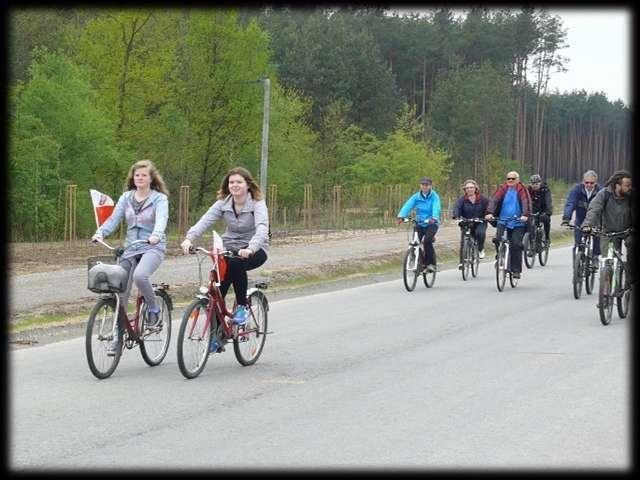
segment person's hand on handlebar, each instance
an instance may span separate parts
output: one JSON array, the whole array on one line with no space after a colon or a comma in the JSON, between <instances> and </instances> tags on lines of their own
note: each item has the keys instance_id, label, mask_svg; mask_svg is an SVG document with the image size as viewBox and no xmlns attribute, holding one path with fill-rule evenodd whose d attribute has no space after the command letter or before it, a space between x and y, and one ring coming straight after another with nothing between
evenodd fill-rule
<instances>
[{"instance_id":1,"label":"person's hand on handlebar","mask_svg":"<svg viewBox=\"0 0 640 480\"><path fill-rule=\"evenodd\" d=\"M493 220L494 218L493 214L489 213L487 214L486 214L484 218L489 221Z\"/></svg>"},{"instance_id":2,"label":"person's hand on handlebar","mask_svg":"<svg viewBox=\"0 0 640 480\"><path fill-rule=\"evenodd\" d=\"M103 241L103 237L101 235L97 234L96 234L91 237L91 242Z\"/></svg>"},{"instance_id":3,"label":"person's hand on handlebar","mask_svg":"<svg viewBox=\"0 0 640 480\"><path fill-rule=\"evenodd\" d=\"M248 258L253 255L254 252L249 248L243 248L245 249L241 249L238 251L238 255L243 258Z\"/></svg>"},{"instance_id":4,"label":"person's hand on handlebar","mask_svg":"<svg viewBox=\"0 0 640 480\"><path fill-rule=\"evenodd\" d=\"M528 219L528 217L524 215L523 214L520 218L520 219L522 222L526 222Z\"/></svg>"},{"instance_id":5,"label":"person's hand on handlebar","mask_svg":"<svg viewBox=\"0 0 640 480\"><path fill-rule=\"evenodd\" d=\"M148 239L149 244L152 245L156 245L160 241L159 237L155 236L156 235L151 235Z\"/></svg>"},{"instance_id":6,"label":"person's hand on handlebar","mask_svg":"<svg viewBox=\"0 0 640 480\"><path fill-rule=\"evenodd\" d=\"M192 245L191 241L189 239L185 239L181 244L181 248L183 252L184 256L185 255L189 254L189 250Z\"/></svg>"},{"instance_id":7,"label":"person's hand on handlebar","mask_svg":"<svg viewBox=\"0 0 640 480\"><path fill-rule=\"evenodd\" d=\"M396 222L398 225L404 222L404 219L401 217L397 217L396 220Z\"/></svg>"}]
</instances>

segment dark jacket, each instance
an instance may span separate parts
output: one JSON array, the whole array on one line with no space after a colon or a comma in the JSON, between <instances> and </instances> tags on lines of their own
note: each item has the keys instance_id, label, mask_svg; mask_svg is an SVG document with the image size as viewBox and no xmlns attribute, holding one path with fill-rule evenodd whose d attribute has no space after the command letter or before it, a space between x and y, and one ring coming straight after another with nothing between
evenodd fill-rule
<instances>
[{"instance_id":1,"label":"dark jacket","mask_svg":"<svg viewBox=\"0 0 640 480\"><path fill-rule=\"evenodd\" d=\"M452 212L452 218L484 218L488 205L489 199L483 195L477 193L476 195L480 199L474 203L469 200L467 195L464 195L458 198Z\"/></svg>"},{"instance_id":2,"label":"dark jacket","mask_svg":"<svg viewBox=\"0 0 640 480\"><path fill-rule=\"evenodd\" d=\"M504 197L509 187L505 182L496 191L494 195L489 202L486 213L490 213L497 217L499 217ZM517 183L516 186L518 199L519 198L523 216L531 216L531 200L527 188L521 183Z\"/></svg>"},{"instance_id":3,"label":"dark jacket","mask_svg":"<svg viewBox=\"0 0 640 480\"><path fill-rule=\"evenodd\" d=\"M594 187L595 192L588 200L586 190L583 183L578 183L569 193L566 201L562 219L564 221L569 221L574 211L575 211L575 225L581 225L584 220L589 205L596 195L603 187L596 183Z\"/></svg>"},{"instance_id":4,"label":"dark jacket","mask_svg":"<svg viewBox=\"0 0 640 480\"><path fill-rule=\"evenodd\" d=\"M545 213L551 217L553 211L552 206L552 198L550 190L546 183L542 183L541 187L536 191L530 186L527 187L531 198L531 203L532 213Z\"/></svg>"},{"instance_id":5,"label":"dark jacket","mask_svg":"<svg viewBox=\"0 0 640 480\"><path fill-rule=\"evenodd\" d=\"M585 218L581 226L602 226L605 231L621 231L632 226L633 221L631 205L632 201L632 194L618 198L613 194L613 187L609 187L601 189L589 205Z\"/></svg>"}]
</instances>

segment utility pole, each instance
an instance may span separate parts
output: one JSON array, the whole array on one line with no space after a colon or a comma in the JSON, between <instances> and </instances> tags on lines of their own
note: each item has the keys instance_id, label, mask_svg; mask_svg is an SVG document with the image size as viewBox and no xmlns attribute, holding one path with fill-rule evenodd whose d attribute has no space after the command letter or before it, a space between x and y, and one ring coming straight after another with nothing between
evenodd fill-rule
<instances>
[{"instance_id":1,"label":"utility pole","mask_svg":"<svg viewBox=\"0 0 640 480\"><path fill-rule=\"evenodd\" d=\"M270 82L269 78L263 78L264 94L263 118L262 139L262 146L260 170L260 189L263 195L266 197L267 189L267 178L268 156L268 141L269 129L270 107Z\"/></svg>"}]
</instances>

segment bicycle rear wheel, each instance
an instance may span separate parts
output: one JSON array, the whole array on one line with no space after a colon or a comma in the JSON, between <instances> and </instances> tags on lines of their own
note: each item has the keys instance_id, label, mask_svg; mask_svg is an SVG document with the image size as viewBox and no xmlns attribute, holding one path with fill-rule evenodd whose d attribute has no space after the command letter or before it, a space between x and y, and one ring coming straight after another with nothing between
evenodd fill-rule
<instances>
[{"instance_id":1,"label":"bicycle rear wheel","mask_svg":"<svg viewBox=\"0 0 640 480\"><path fill-rule=\"evenodd\" d=\"M186 378L191 379L197 377L203 370L208 360L210 339L213 328L207 321L207 312L208 302L206 299L196 298L185 310L181 322L178 335L177 352L178 365L181 372Z\"/></svg>"},{"instance_id":2,"label":"bicycle rear wheel","mask_svg":"<svg viewBox=\"0 0 640 480\"><path fill-rule=\"evenodd\" d=\"M523 246L524 260L525 264L529 269L533 267L535 263L535 254L536 256L534 241L530 236L530 232L526 232L523 236Z\"/></svg>"},{"instance_id":3,"label":"bicycle rear wheel","mask_svg":"<svg viewBox=\"0 0 640 480\"><path fill-rule=\"evenodd\" d=\"M616 302L618 314L620 318L626 318L629 310L629 306L631 294L631 291L626 284L627 280L627 275L624 267L620 265L618 276L618 282L617 280L618 287L622 293L621 295L616 297Z\"/></svg>"},{"instance_id":4,"label":"bicycle rear wheel","mask_svg":"<svg viewBox=\"0 0 640 480\"><path fill-rule=\"evenodd\" d=\"M503 291L506 280L506 245L502 242L499 247L497 258L495 263L496 277L496 282L499 293Z\"/></svg>"},{"instance_id":5,"label":"bicycle rear wheel","mask_svg":"<svg viewBox=\"0 0 640 480\"><path fill-rule=\"evenodd\" d=\"M613 279L613 271L611 265L606 265L600 270L599 285L599 298L598 307L601 323L604 325L608 325L611 320L614 301L612 296L611 287Z\"/></svg>"},{"instance_id":6,"label":"bicycle rear wheel","mask_svg":"<svg viewBox=\"0 0 640 480\"><path fill-rule=\"evenodd\" d=\"M248 297L251 312L245 328L238 333L233 342L235 356L238 362L244 366L248 366L254 364L258 359L261 354L265 343L267 328L267 322L268 302L266 297L261 291L254 291Z\"/></svg>"},{"instance_id":7,"label":"bicycle rear wheel","mask_svg":"<svg viewBox=\"0 0 640 480\"><path fill-rule=\"evenodd\" d=\"M405 254L403 261L403 279L406 290L410 292L414 290L416 285L419 272L420 263L416 257L416 253L417 249L413 247L409 247Z\"/></svg>"},{"instance_id":8,"label":"bicycle rear wheel","mask_svg":"<svg viewBox=\"0 0 640 480\"><path fill-rule=\"evenodd\" d=\"M99 300L91 311L86 328L85 349L89 367L94 376L100 379L105 379L112 375L116 368L120 360L122 354L123 336L122 331L118 328L119 343L121 347L114 356L108 356L107 351L113 339L114 323L117 322L117 316L115 310L115 299L111 298L104 298Z\"/></svg>"},{"instance_id":9,"label":"bicycle rear wheel","mask_svg":"<svg viewBox=\"0 0 640 480\"><path fill-rule=\"evenodd\" d=\"M479 269L480 258L479 257L479 251L476 243L474 241L472 244L472 256L471 271L473 278L477 277Z\"/></svg>"},{"instance_id":10,"label":"bicycle rear wheel","mask_svg":"<svg viewBox=\"0 0 640 480\"><path fill-rule=\"evenodd\" d=\"M584 262L584 253L577 249L574 254L572 283L573 285L573 294L575 299L579 299L581 295L583 282Z\"/></svg>"},{"instance_id":11,"label":"bicycle rear wheel","mask_svg":"<svg viewBox=\"0 0 640 480\"><path fill-rule=\"evenodd\" d=\"M469 276L471 268L472 260L472 251L471 244L469 239L465 237L463 245L462 258L462 270L461 268L462 279L466 281Z\"/></svg>"},{"instance_id":12,"label":"bicycle rear wheel","mask_svg":"<svg viewBox=\"0 0 640 480\"><path fill-rule=\"evenodd\" d=\"M155 366L160 364L167 354L170 341L171 331L171 314L170 301L166 292L162 291L156 291L156 300L157 304L160 308L159 318L157 326L145 330L140 342L140 348L141 354L145 362L150 366ZM147 310L144 319L147 319L148 312Z\"/></svg>"}]
</instances>

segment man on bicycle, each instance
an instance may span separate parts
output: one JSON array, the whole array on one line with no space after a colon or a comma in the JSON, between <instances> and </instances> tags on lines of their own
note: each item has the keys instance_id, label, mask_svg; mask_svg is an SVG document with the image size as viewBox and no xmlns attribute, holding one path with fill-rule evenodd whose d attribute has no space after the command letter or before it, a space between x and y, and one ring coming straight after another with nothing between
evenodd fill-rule
<instances>
[{"instance_id":1,"label":"man on bicycle","mask_svg":"<svg viewBox=\"0 0 640 480\"><path fill-rule=\"evenodd\" d=\"M544 225L545 238L546 244L550 246L550 219L553 211L552 208L552 199L551 192L546 182L543 182L541 176L537 174L533 174L530 178L528 189L531 199L531 205L532 213L536 214L540 214L539 221ZM530 232L533 232L535 225L533 221L530 224Z\"/></svg>"},{"instance_id":2,"label":"man on bicycle","mask_svg":"<svg viewBox=\"0 0 640 480\"><path fill-rule=\"evenodd\" d=\"M421 178L420 183L420 190L411 196L405 203L397 214L397 224L402 223L403 219L408 216L411 210L415 208L416 212L416 218L419 237L423 244L426 268L427 272L434 272L437 270L436 255L433 245L433 239L438 229L441 206L440 198L436 191L432 189L432 179L426 176Z\"/></svg>"},{"instance_id":3,"label":"man on bicycle","mask_svg":"<svg viewBox=\"0 0 640 480\"><path fill-rule=\"evenodd\" d=\"M485 214L489 203L489 199L480 193L478 185L476 181L472 179L467 179L463 184L463 195L458 198L452 212L452 219L463 218L467 219L476 218L484 219ZM485 220L483 223L475 223L471 225L471 233L477 242L479 253L479 258L484 258L485 254L484 249L484 245L486 234L486 228L487 224ZM463 269L462 260L462 248L464 236L464 227L461 226L460 261L458 268Z\"/></svg>"},{"instance_id":4,"label":"man on bicycle","mask_svg":"<svg viewBox=\"0 0 640 480\"><path fill-rule=\"evenodd\" d=\"M508 237L511 242L509 265L513 278L520 278L522 267L523 237L526 231L528 218L531 213L531 200L527 188L519 180L520 178L518 172L512 171L507 173L505 183L499 187L489 202L485 218L490 221L494 220L494 215L498 216L496 236L493 240L497 247L506 227Z\"/></svg>"},{"instance_id":5,"label":"man on bicycle","mask_svg":"<svg viewBox=\"0 0 640 480\"><path fill-rule=\"evenodd\" d=\"M582 183L578 183L568 194L563 214L561 225L567 226L575 211L575 217L574 224L579 227L585 219L588 206L602 188L597 182L597 176L596 172L592 170L588 170L583 175L583 179ZM596 236L593 240L593 256L595 260L600 254L600 239ZM582 233L577 227L574 231L574 250L580 242L582 238ZM593 265L597 265L597 260Z\"/></svg>"},{"instance_id":6,"label":"man on bicycle","mask_svg":"<svg viewBox=\"0 0 640 480\"><path fill-rule=\"evenodd\" d=\"M581 225L582 232L589 232L593 226L600 226L606 232L615 232L625 230L633 225L634 215L631 206L632 202L631 175L628 171L620 170L614 173L607 181L604 186L595 196L588 207L585 218ZM627 251L627 268L629 283L633 282L631 269L632 263L632 235L628 235L624 240Z\"/></svg>"}]
</instances>

